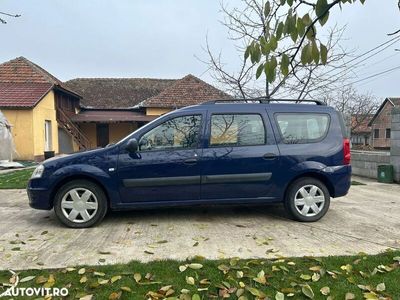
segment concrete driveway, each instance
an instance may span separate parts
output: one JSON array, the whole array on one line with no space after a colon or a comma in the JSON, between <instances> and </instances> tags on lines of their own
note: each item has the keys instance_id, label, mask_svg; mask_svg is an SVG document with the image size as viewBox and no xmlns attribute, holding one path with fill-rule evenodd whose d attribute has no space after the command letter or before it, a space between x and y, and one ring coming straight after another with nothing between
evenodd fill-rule
<instances>
[{"instance_id":1,"label":"concrete driveway","mask_svg":"<svg viewBox=\"0 0 400 300\"><path fill-rule=\"evenodd\" d=\"M295 256L313 255L318 256L355 254L359 252L377 253L389 248L400 249L400 185L386 185L370 181L365 185L352 187L348 196L333 200L328 214L317 223L299 223L287 219L281 206L257 207L206 207L118 212L110 213L98 227L80 230L65 228L59 224L52 211L39 211L30 209L25 191L21 190L0 190L0 269L17 269L51 267L61 267L84 264L92 265L127 262L131 260L146 261L160 259L174 259L183 260L190 256L201 255L211 259L229 257L251 258L256 257Z\"/></svg>"}]
</instances>

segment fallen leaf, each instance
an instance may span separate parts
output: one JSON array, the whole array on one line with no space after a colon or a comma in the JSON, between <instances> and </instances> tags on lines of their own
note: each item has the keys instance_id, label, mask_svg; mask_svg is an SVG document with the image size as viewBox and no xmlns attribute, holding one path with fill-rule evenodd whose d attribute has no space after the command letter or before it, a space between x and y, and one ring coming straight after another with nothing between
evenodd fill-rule
<instances>
[{"instance_id":1,"label":"fallen leaf","mask_svg":"<svg viewBox=\"0 0 400 300\"><path fill-rule=\"evenodd\" d=\"M180 272L184 272L187 268L187 265L181 265L183 266L179 266L179 270Z\"/></svg>"},{"instance_id":2,"label":"fallen leaf","mask_svg":"<svg viewBox=\"0 0 400 300\"><path fill-rule=\"evenodd\" d=\"M355 295L353 293L347 292L345 295L345 300L351 300L356 299Z\"/></svg>"},{"instance_id":3,"label":"fallen leaf","mask_svg":"<svg viewBox=\"0 0 400 300\"><path fill-rule=\"evenodd\" d=\"M20 280L19 282L21 283L30 281L34 279L35 278L37 277L35 276L28 276L26 277L25 277L21 279Z\"/></svg>"},{"instance_id":4,"label":"fallen leaf","mask_svg":"<svg viewBox=\"0 0 400 300\"><path fill-rule=\"evenodd\" d=\"M302 274L301 273L300 278L307 281L311 280L312 277L310 275L306 274Z\"/></svg>"},{"instance_id":5,"label":"fallen leaf","mask_svg":"<svg viewBox=\"0 0 400 300\"><path fill-rule=\"evenodd\" d=\"M320 277L321 277L319 273L314 273L312 276L312 281L315 282L319 281Z\"/></svg>"},{"instance_id":6,"label":"fallen leaf","mask_svg":"<svg viewBox=\"0 0 400 300\"><path fill-rule=\"evenodd\" d=\"M146 250L143 252L150 255L153 255L155 253L153 252Z\"/></svg>"},{"instance_id":7,"label":"fallen leaf","mask_svg":"<svg viewBox=\"0 0 400 300\"><path fill-rule=\"evenodd\" d=\"M201 269L203 266L202 264L196 263L192 263L188 265L189 268L197 270L197 269Z\"/></svg>"},{"instance_id":8,"label":"fallen leaf","mask_svg":"<svg viewBox=\"0 0 400 300\"><path fill-rule=\"evenodd\" d=\"M327 286L323 287L320 289L321 294L326 296L330 294L330 288Z\"/></svg>"},{"instance_id":9,"label":"fallen leaf","mask_svg":"<svg viewBox=\"0 0 400 300\"><path fill-rule=\"evenodd\" d=\"M139 273L135 273L134 276L135 281L138 283L139 283L142 278L141 274Z\"/></svg>"},{"instance_id":10,"label":"fallen leaf","mask_svg":"<svg viewBox=\"0 0 400 300\"><path fill-rule=\"evenodd\" d=\"M194 294L192 297L192 300L201 300L200 296L198 294Z\"/></svg>"},{"instance_id":11,"label":"fallen leaf","mask_svg":"<svg viewBox=\"0 0 400 300\"><path fill-rule=\"evenodd\" d=\"M132 292L131 288L124 286L123 285L120 289L123 291L128 292Z\"/></svg>"},{"instance_id":12,"label":"fallen leaf","mask_svg":"<svg viewBox=\"0 0 400 300\"><path fill-rule=\"evenodd\" d=\"M82 276L80 280L80 283L86 283L87 281L87 277L86 276Z\"/></svg>"},{"instance_id":13,"label":"fallen leaf","mask_svg":"<svg viewBox=\"0 0 400 300\"><path fill-rule=\"evenodd\" d=\"M101 272L98 272L96 271L92 273L94 274L92 275L101 277L105 276L105 273Z\"/></svg>"},{"instance_id":14,"label":"fallen leaf","mask_svg":"<svg viewBox=\"0 0 400 300\"><path fill-rule=\"evenodd\" d=\"M35 282L38 284L42 284L46 282L47 282L48 278L47 278L43 276L38 276L40 277L37 277Z\"/></svg>"},{"instance_id":15,"label":"fallen leaf","mask_svg":"<svg viewBox=\"0 0 400 300\"><path fill-rule=\"evenodd\" d=\"M113 283L121 279L123 277L119 275L116 276L113 276L111 279L111 283Z\"/></svg>"},{"instance_id":16,"label":"fallen leaf","mask_svg":"<svg viewBox=\"0 0 400 300\"><path fill-rule=\"evenodd\" d=\"M284 300L285 297L283 293L279 292L277 292L275 296L275 300Z\"/></svg>"},{"instance_id":17,"label":"fallen leaf","mask_svg":"<svg viewBox=\"0 0 400 300\"><path fill-rule=\"evenodd\" d=\"M111 300L116 300L120 299L120 298L122 294L121 290L120 292L114 292L110 294L108 299Z\"/></svg>"},{"instance_id":18,"label":"fallen leaf","mask_svg":"<svg viewBox=\"0 0 400 300\"><path fill-rule=\"evenodd\" d=\"M91 293L90 295L86 295L82 297L79 298L79 300L92 300L93 299L93 295Z\"/></svg>"},{"instance_id":19,"label":"fallen leaf","mask_svg":"<svg viewBox=\"0 0 400 300\"><path fill-rule=\"evenodd\" d=\"M251 287L246 287L247 290L254 296L261 298L265 298L266 296L263 292L255 288Z\"/></svg>"},{"instance_id":20,"label":"fallen leaf","mask_svg":"<svg viewBox=\"0 0 400 300\"><path fill-rule=\"evenodd\" d=\"M78 274L81 275L83 275L86 271L86 269L84 268L82 268L78 270Z\"/></svg>"},{"instance_id":21,"label":"fallen leaf","mask_svg":"<svg viewBox=\"0 0 400 300\"><path fill-rule=\"evenodd\" d=\"M46 235L48 232L49 231L44 231L40 234L42 235Z\"/></svg>"},{"instance_id":22,"label":"fallen leaf","mask_svg":"<svg viewBox=\"0 0 400 300\"><path fill-rule=\"evenodd\" d=\"M302 293L307 297L311 299L314 299L314 293L312 289L309 285L303 285L302 288Z\"/></svg>"},{"instance_id":23,"label":"fallen leaf","mask_svg":"<svg viewBox=\"0 0 400 300\"><path fill-rule=\"evenodd\" d=\"M376 286L376 290L379 292L381 292L385 291L386 288L385 283L381 283Z\"/></svg>"},{"instance_id":24,"label":"fallen leaf","mask_svg":"<svg viewBox=\"0 0 400 300\"><path fill-rule=\"evenodd\" d=\"M194 278L189 276L189 278L187 275L186 280L186 282L191 285L194 285L195 283L195 282Z\"/></svg>"}]
</instances>

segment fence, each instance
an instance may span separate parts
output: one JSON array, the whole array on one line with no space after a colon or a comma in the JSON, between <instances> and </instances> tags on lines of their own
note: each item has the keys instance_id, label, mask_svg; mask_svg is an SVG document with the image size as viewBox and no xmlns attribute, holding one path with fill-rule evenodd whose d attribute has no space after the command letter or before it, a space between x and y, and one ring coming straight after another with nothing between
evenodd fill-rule
<instances>
[{"instance_id":1,"label":"fence","mask_svg":"<svg viewBox=\"0 0 400 300\"><path fill-rule=\"evenodd\" d=\"M377 166L384 164L390 164L390 152L366 151L351 150L352 158L352 163L351 161L352 169L352 174L377 179Z\"/></svg>"}]
</instances>

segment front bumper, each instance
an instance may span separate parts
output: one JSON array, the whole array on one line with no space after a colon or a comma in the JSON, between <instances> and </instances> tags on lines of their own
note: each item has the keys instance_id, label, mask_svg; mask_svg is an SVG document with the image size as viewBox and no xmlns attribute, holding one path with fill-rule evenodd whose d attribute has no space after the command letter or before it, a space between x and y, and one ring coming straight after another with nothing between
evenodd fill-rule
<instances>
[{"instance_id":1,"label":"front bumper","mask_svg":"<svg viewBox=\"0 0 400 300\"><path fill-rule=\"evenodd\" d=\"M29 202L30 207L34 208L35 209L47 210L51 210L53 206L50 197L50 191L46 188L40 187L40 179L31 179L28 184L27 191Z\"/></svg>"}]
</instances>

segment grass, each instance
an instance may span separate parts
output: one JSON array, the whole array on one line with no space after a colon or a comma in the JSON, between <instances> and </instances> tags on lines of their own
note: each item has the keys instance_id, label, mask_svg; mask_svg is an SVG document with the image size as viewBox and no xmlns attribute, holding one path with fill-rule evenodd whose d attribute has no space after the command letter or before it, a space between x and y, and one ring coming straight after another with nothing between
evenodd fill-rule
<instances>
[{"instance_id":1,"label":"grass","mask_svg":"<svg viewBox=\"0 0 400 300\"><path fill-rule=\"evenodd\" d=\"M356 181L352 180L354 181L351 181L351 185L357 186L361 185L365 185L367 184Z\"/></svg>"},{"instance_id":2,"label":"grass","mask_svg":"<svg viewBox=\"0 0 400 300\"><path fill-rule=\"evenodd\" d=\"M281 293L288 299L310 299L314 294L313 299L327 299L327 295L322 294L321 289L327 291L329 286L331 299L348 299L399 299L400 293L399 279L400 275L400 252L389 251L378 255L371 256L361 253L356 256L336 256L321 258L314 257L243 260L236 259L224 260L205 260L200 257L196 257L186 262L170 261L156 261L147 263L133 262L126 264L81 267L61 269L20 271L18 275L20 280L28 277L29 281L19 284L20 287L69 287L69 299L76 299L93 294L95 299L221 299L225 296L229 299L283 299ZM8 271L0 271L0 282L8 282L11 276Z\"/></svg>"},{"instance_id":3,"label":"grass","mask_svg":"<svg viewBox=\"0 0 400 300\"><path fill-rule=\"evenodd\" d=\"M28 169L18 170L3 174L0 174L0 189L25 189L27 186L28 181L32 174L34 170L35 169L32 168Z\"/></svg>"}]
</instances>

